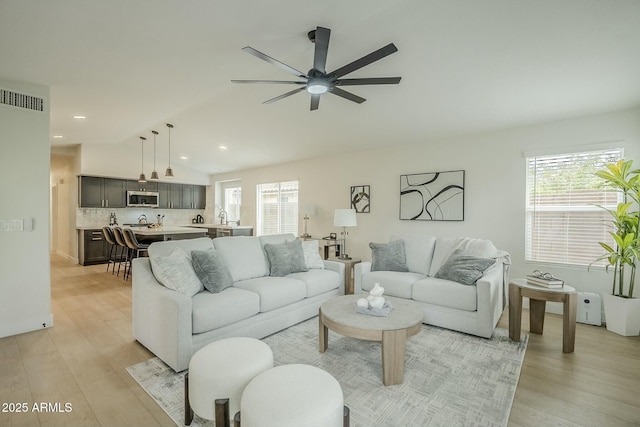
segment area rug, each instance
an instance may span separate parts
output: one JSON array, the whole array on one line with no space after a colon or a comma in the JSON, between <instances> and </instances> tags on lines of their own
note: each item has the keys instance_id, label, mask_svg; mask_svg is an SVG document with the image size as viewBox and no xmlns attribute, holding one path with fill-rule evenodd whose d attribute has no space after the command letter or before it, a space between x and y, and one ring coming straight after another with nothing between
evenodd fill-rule
<instances>
[{"instance_id":1,"label":"area rug","mask_svg":"<svg viewBox=\"0 0 640 427\"><path fill-rule=\"evenodd\" d=\"M491 339L485 339L423 324L421 332L407 340L404 384L385 387L382 383L381 350L380 343L353 339L329 331L329 347L325 353L318 352L318 321L316 317L263 339L273 350L276 365L300 363L316 366L325 370L334 376L342 387L345 403L351 410L351 426L359 427L434 426L506 426L508 420L529 337L524 334L520 343L509 341L507 330L496 329ZM176 374L157 357L127 368L130 374L179 426L184 426L183 388L184 372ZM195 417L191 426L214 427L214 422Z\"/></svg>"}]
</instances>

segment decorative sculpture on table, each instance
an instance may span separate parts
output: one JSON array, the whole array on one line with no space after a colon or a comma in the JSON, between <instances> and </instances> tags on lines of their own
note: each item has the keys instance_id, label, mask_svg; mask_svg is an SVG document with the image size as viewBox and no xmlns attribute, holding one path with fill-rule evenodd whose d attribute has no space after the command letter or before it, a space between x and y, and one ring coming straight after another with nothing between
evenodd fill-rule
<instances>
[{"instance_id":1,"label":"decorative sculpture on table","mask_svg":"<svg viewBox=\"0 0 640 427\"><path fill-rule=\"evenodd\" d=\"M366 314L377 316L387 316L393 308L390 302L385 300L383 296L384 292L384 288L379 285L379 283L375 283L369 294L366 298L361 298L356 301L356 312Z\"/></svg>"}]
</instances>

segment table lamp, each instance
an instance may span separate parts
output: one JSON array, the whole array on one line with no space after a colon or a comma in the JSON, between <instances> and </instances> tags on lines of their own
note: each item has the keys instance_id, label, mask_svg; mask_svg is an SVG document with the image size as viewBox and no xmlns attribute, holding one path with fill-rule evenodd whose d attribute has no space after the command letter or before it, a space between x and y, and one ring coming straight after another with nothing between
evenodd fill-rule
<instances>
[{"instance_id":1,"label":"table lamp","mask_svg":"<svg viewBox=\"0 0 640 427\"><path fill-rule=\"evenodd\" d=\"M346 252L346 242L348 233L346 231L346 227L353 227L357 226L356 212L355 209L336 209L334 216L334 226L343 227L343 231L342 233L344 242L340 257L342 259L351 259Z\"/></svg>"}]
</instances>

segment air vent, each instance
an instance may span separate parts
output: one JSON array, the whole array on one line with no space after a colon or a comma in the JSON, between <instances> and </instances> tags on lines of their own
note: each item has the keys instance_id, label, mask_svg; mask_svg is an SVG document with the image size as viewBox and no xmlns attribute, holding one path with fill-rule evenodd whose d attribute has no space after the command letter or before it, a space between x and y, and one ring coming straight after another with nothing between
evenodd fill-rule
<instances>
[{"instance_id":1,"label":"air vent","mask_svg":"<svg viewBox=\"0 0 640 427\"><path fill-rule=\"evenodd\" d=\"M7 90L4 89L0 89L0 104L37 111L44 112L44 99Z\"/></svg>"}]
</instances>

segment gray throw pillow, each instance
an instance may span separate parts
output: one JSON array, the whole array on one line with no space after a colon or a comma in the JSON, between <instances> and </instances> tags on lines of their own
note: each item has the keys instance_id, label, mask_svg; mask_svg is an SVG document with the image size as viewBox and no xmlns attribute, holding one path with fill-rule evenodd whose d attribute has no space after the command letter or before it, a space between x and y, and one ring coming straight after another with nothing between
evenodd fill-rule
<instances>
[{"instance_id":1,"label":"gray throw pillow","mask_svg":"<svg viewBox=\"0 0 640 427\"><path fill-rule=\"evenodd\" d=\"M437 272L434 277L448 280L460 283L466 285L473 285L483 274L487 269L495 263L495 259L482 258L471 255L461 249L457 249L453 253L445 262Z\"/></svg>"},{"instance_id":2,"label":"gray throw pillow","mask_svg":"<svg viewBox=\"0 0 640 427\"><path fill-rule=\"evenodd\" d=\"M205 289L213 293L217 293L228 287L232 286L233 280L229 270L223 259L217 251L213 249L207 250L195 250L191 251L192 263L195 273L202 283Z\"/></svg>"},{"instance_id":3,"label":"gray throw pillow","mask_svg":"<svg viewBox=\"0 0 640 427\"><path fill-rule=\"evenodd\" d=\"M385 243L368 243L372 251L372 266L371 271L390 271L407 272L409 271L406 264L406 259L404 249L404 241L400 239Z\"/></svg>"},{"instance_id":4,"label":"gray throw pillow","mask_svg":"<svg viewBox=\"0 0 640 427\"><path fill-rule=\"evenodd\" d=\"M279 277L283 277L291 273L310 271L306 264L302 245L300 239L296 239L291 241L280 244L265 244L264 246L270 265L270 276Z\"/></svg>"}]
</instances>

